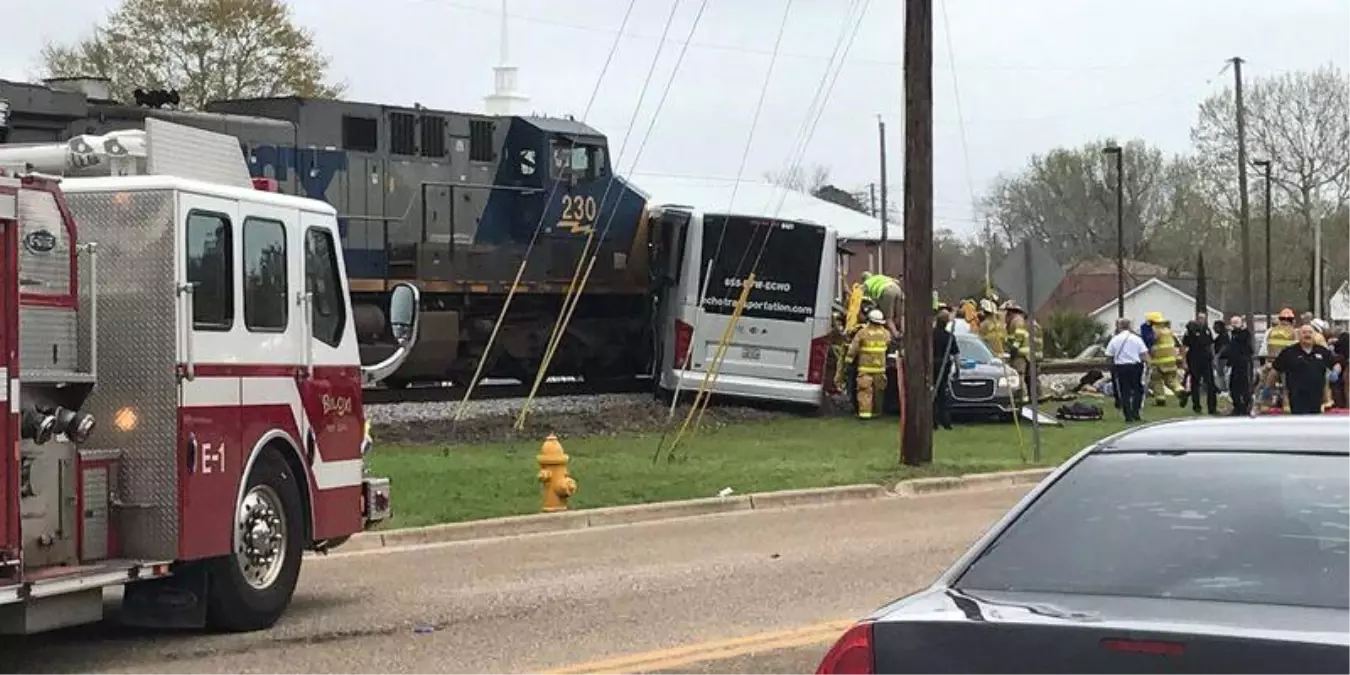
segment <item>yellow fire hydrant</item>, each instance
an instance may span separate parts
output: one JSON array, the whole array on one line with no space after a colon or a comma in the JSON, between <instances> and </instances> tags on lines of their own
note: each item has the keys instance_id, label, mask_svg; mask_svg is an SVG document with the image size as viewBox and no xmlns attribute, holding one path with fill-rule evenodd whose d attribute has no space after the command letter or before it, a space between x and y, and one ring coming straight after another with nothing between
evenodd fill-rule
<instances>
[{"instance_id":1,"label":"yellow fire hydrant","mask_svg":"<svg viewBox=\"0 0 1350 675\"><path fill-rule=\"evenodd\" d=\"M542 490L542 511L547 512L567 510L567 501L577 490L577 485L574 479L569 476L567 468L569 458L554 434L550 434L545 440L537 457L537 461L540 467L538 477Z\"/></svg>"}]
</instances>

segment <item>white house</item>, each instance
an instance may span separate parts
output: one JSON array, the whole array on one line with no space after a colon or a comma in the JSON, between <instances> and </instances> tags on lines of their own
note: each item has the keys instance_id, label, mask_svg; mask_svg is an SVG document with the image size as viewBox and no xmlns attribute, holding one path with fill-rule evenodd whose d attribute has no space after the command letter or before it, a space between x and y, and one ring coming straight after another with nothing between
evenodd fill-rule
<instances>
[{"instance_id":1,"label":"white house","mask_svg":"<svg viewBox=\"0 0 1350 675\"><path fill-rule=\"evenodd\" d=\"M1343 327L1350 322L1350 280L1342 283L1337 291L1329 298L1328 305L1328 309L1329 319L1336 325Z\"/></svg>"},{"instance_id":2,"label":"white house","mask_svg":"<svg viewBox=\"0 0 1350 675\"><path fill-rule=\"evenodd\" d=\"M1149 312L1161 312L1171 323L1174 331L1181 331L1187 322L1194 318L1196 301L1195 297L1156 277L1152 277L1124 294L1125 317L1131 319L1137 331ZM1108 333L1114 332L1114 323L1117 317L1117 302L1113 299L1108 303L1090 313L1091 318L1106 326ZM1209 316L1208 324L1212 326L1213 322L1224 318L1222 311L1211 306L1207 309Z\"/></svg>"}]
</instances>

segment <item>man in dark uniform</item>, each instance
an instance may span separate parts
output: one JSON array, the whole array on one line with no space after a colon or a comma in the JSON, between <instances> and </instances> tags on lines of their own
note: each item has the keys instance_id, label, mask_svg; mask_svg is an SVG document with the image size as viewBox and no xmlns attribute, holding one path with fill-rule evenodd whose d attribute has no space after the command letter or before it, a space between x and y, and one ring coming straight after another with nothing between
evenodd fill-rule
<instances>
[{"instance_id":1,"label":"man in dark uniform","mask_svg":"<svg viewBox=\"0 0 1350 675\"><path fill-rule=\"evenodd\" d=\"M1330 350L1315 343L1314 328L1306 325L1298 327L1298 343L1285 348L1275 358L1272 371L1268 378L1268 383L1274 385L1276 373L1284 375L1289 398L1289 414L1321 414L1323 407L1323 397L1328 374L1336 359Z\"/></svg>"},{"instance_id":2,"label":"man in dark uniform","mask_svg":"<svg viewBox=\"0 0 1350 675\"><path fill-rule=\"evenodd\" d=\"M1246 416L1250 414L1252 403L1252 382L1254 349L1253 336L1242 317L1234 315L1231 319L1228 343L1218 357L1225 360L1229 368L1229 390L1233 406L1232 416Z\"/></svg>"},{"instance_id":3,"label":"man in dark uniform","mask_svg":"<svg viewBox=\"0 0 1350 675\"><path fill-rule=\"evenodd\" d=\"M960 355L955 335L949 329L951 317L947 310L940 310L935 317L933 332L933 355L934 401L933 424L935 429L940 427L948 430L952 430L951 413L951 380L958 371L957 365Z\"/></svg>"},{"instance_id":4,"label":"man in dark uniform","mask_svg":"<svg viewBox=\"0 0 1350 675\"><path fill-rule=\"evenodd\" d=\"M1217 400L1217 389L1214 379L1214 337L1209 328L1206 314L1199 314L1194 321L1188 323L1185 335L1182 340L1183 354L1190 381L1190 390L1189 394L1194 412L1201 413L1200 398L1200 388L1204 388L1206 392L1207 411L1211 415L1218 415Z\"/></svg>"}]
</instances>

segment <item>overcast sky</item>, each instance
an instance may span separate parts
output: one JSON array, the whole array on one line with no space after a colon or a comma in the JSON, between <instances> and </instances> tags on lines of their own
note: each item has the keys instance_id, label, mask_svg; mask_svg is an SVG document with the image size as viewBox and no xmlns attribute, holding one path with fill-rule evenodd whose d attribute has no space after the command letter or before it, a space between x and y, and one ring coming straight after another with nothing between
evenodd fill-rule
<instances>
[{"instance_id":1,"label":"overcast sky","mask_svg":"<svg viewBox=\"0 0 1350 675\"><path fill-rule=\"evenodd\" d=\"M1032 154L1109 135L1144 138L1170 152L1184 152L1198 102L1232 81L1231 70L1218 77L1226 58L1243 56L1249 77L1350 61L1350 3L1345 0L1135 0L1124 2L1073 0L935 0L935 160L937 225L968 232L975 226L971 203L999 173L1017 171ZM640 90L659 46L661 56L618 169L695 176L702 180L727 180L738 172L787 0L710 0L662 109L656 108L702 0L680 0L666 43L658 40L675 0L640 0L587 120L608 134L615 153L633 118ZM350 99L480 111L498 55L499 0L289 0L298 22L312 29ZM872 0L806 152L804 163L830 166L833 183L852 190L878 179L876 115L888 120L889 182L897 200L903 174L902 0ZM509 0L511 60L520 68L521 88L539 113L582 115L623 17L628 0ZM753 179L786 166L851 4L842 0L793 0L744 174ZM25 80L36 75L36 52L45 41L71 41L84 35L117 0L0 0L9 27L0 56L0 77ZM640 158L635 154L654 117L656 122Z\"/></svg>"}]
</instances>

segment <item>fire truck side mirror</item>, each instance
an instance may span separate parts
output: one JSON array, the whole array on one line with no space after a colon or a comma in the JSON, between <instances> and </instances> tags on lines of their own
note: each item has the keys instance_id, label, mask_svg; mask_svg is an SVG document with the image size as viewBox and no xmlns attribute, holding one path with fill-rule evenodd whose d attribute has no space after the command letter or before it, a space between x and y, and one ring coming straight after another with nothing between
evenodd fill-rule
<instances>
[{"instance_id":1,"label":"fire truck side mirror","mask_svg":"<svg viewBox=\"0 0 1350 675\"><path fill-rule=\"evenodd\" d=\"M378 363L362 366L362 377L364 386L372 386L395 373L410 354L417 339L420 309L420 291L413 285L406 283L399 283L392 288L390 296L387 328L396 341L397 349Z\"/></svg>"},{"instance_id":2,"label":"fire truck side mirror","mask_svg":"<svg viewBox=\"0 0 1350 675\"><path fill-rule=\"evenodd\" d=\"M417 333L419 315L420 295L419 291L415 286L405 283L399 283L392 289L388 317L390 332L400 347L409 347L416 337Z\"/></svg>"}]
</instances>

